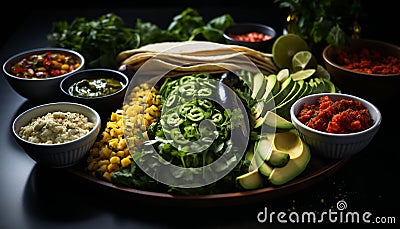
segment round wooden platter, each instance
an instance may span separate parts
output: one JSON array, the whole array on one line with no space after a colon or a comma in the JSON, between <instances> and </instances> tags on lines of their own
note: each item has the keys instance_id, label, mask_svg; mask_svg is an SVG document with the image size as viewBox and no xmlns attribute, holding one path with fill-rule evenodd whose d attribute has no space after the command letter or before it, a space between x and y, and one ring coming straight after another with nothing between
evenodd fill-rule
<instances>
[{"instance_id":1,"label":"round wooden platter","mask_svg":"<svg viewBox=\"0 0 400 229\"><path fill-rule=\"evenodd\" d=\"M98 187L110 191L115 192L127 199L153 205L188 207L215 207L240 205L256 203L265 200L281 197L307 188L323 180L336 172L348 162L351 158L347 158L339 160L325 159L314 156L311 159L305 171L293 180L283 185L277 186L270 186L253 190L241 191L228 193L190 196L184 195L174 195L167 193L140 190L133 188L118 186L111 183L92 176L86 173L81 165L66 169L73 174L84 179Z\"/></svg>"}]
</instances>

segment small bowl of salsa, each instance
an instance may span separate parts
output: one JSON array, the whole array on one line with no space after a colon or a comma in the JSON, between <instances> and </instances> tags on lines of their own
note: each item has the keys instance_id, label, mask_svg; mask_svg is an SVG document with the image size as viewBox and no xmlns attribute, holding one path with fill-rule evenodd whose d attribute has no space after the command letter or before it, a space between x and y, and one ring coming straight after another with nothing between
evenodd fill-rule
<instances>
[{"instance_id":1,"label":"small bowl of salsa","mask_svg":"<svg viewBox=\"0 0 400 229\"><path fill-rule=\"evenodd\" d=\"M277 35L275 29L267 25L256 23L236 23L226 28L223 35L227 44L244 46L250 48L263 52L270 52L274 41Z\"/></svg>"},{"instance_id":2,"label":"small bowl of salsa","mask_svg":"<svg viewBox=\"0 0 400 229\"><path fill-rule=\"evenodd\" d=\"M83 69L85 65L85 59L81 54L73 50L61 48L45 47L47 48L38 48L20 52L10 57L4 62L2 71L5 78L14 91L25 98L36 103L40 103L53 101L57 101L60 97L59 84L63 78L68 76Z\"/></svg>"},{"instance_id":3,"label":"small bowl of salsa","mask_svg":"<svg viewBox=\"0 0 400 229\"><path fill-rule=\"evenodd\" d=\"M88 69L77 72L63 79L59 85L65 99L71 102L75 102L87 105L101 113L114 111L121 108L127 87L129 83L129 80L125 74L119 71L105 68L96 68L92 69Z\"/></svg>"},{"instance_id":4,"label":"small bowl of salsa","mask_svg":"<svg viewBox=\"0 0 400 229\"><path fill-rule=\"evenodd\" d=\"M299 99L292 105L290 112L291 120L298 131L302 139L307 143L314 154L324 157L338 159L348 157L360 152L369 144L379 129L382 118L381 113L378 108L368 101L354 95L338 93L318 93L306 96Z\"/></svg>"}]
</instances>

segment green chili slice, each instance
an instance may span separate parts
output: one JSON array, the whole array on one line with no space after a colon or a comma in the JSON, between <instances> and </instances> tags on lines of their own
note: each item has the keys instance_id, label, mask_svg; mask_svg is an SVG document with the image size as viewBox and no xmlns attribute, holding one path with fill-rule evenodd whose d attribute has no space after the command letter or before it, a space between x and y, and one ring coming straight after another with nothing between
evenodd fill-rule
<instances>
[{"instance_id":1,"label":"green chili slice","mask_svg":"<svg viewBox=\"0 0 400 229\"><path fill-rule=\"evenodd\" d=\"M213 117L211 118L213 123L218 124L223 122L224 121L223 116L221 113L217 113L211 116Z\"/></svg>"},{"instance_id":2,"label":"green chili slice","mask_svg":"<svg viewBox=\"0 0 400 229\"><path fill-rule=\"evenodd\" d=\"M198 95L201 96L210 96L212 94L212 90L209 88L202 88L198 90Z\"/></svg>"},{"instance_id":3,"label":"green chili slice","mask_svg":"<svg viewBox=\"0 0 400 229\"><path fill-rule=\"evenodd\" d=\"M167 120L166 121L168 125L175 126L179 126L184 120L180 117L178 113L172 113L167 116Z\"/></svg>"},{"instance_id":4,"label":"green chili slice","mask_svg":"<svg viewBox=\"0 0 400 229\"><path fill-rule=\"evenodd\" d=\"M186 117L190 120L194 122L198 122L204 119L205 115L204 114L204 110L199 107L195 107L189 111L186 115Z\"/></svg>"}]
</instances>

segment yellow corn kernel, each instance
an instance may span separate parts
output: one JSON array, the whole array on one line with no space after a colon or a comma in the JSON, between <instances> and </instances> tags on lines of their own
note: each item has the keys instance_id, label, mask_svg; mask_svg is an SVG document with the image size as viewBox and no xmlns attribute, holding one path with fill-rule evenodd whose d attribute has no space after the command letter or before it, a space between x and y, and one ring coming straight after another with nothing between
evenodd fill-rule
<instances>
[{"instance_id":1,"label":"yellow corn kernel","mask_svg":"<svg viewBox=\"0 0 400 229\"><path fill-rule=\"evenodd\" d=\"M105 165L101 165L97 170L99 172L103 173L107 171L107 166L109 165L103 164Z\"/></svg>"},{"instance_id":2,"label":"yellow corn kernel","mask_svg":"<svg viewBox=\"0 0 400 229\"><path fill-rule=\"evenodd\" d=\"M112 139L111 135L108 133L104 131L102 134L102 138L101 141L103 142L107 142Z\"/></svg>"},{"instance_id":3,"label":"yellow corn kernel","mask_svg":"<svg viewBox=\"0 0 400 229\"><path fill-rule=\"evenodd\" d=\"M67 64L62 64L61 69L64 70L69 70L69 65Z\"/></svg>"},{"instance_id":4,"label":"yellow corn kernel","mask_svg":"<svg viewBox=\"0 0 400 229\"><path fill-rule=\"evenodd\" d=\"M131 158L131 156L130 156L123 158L121 161L121 165L122 167L126 167L130 165L132 163Z\"/></svg>"},{"instance_id":5,"label":"yellow corn kernel","mask_svg":"<svg viewBox=\"0 0 400 229\"><path fill-rule=\"evenodd\" d=\"M110 158L112 151L111 149L107 147L103 147L100 151L100 158L105 159L106 159Z\"/></svg>"},{"instance_id":6,"label":"yellow corn kernel","mask_svg":"<svg viewBox=\"0 0 400 229\"><path fill-rule=\"evenodd\" d=\"M119 165L117 164L112 163L107 166L107 171L110 172L115 172L119 170Z\"/></svg>"},{"instance_id":7,"label":"yellow corn kernel","mask_svg":"<svg viewBox=\"0 0 400 229\"><path fill-rule=\"evenodd\" d=\"M118 144L118 149L121 150L122 150L127 147L126 140L127 139L121 139Z\"/></svg>"},{"instance_id":8,"label":"yellow corn kernel","mask_svg":"<svg viewBox=\"0 0 400 229\"><path fill-rule=\"evenodd\" d=\"M110 172L106 171L105 173L104 171L103 177L104 179L110 182L111 182L112 174L112 172Z\"/></svg>"},{"instance_id":9,"label":"yellow corn kernel","mask_svg":"<svg viewBox=\"0 0 400 229\"><path fill-rule=\"evenodd\" d=\"M99 160L98 162L98 166L100 166L101 168L101 166L110 164L109 160L107 159L102 159L104 160Z\"/></svg>"},{"instance_id":10,"label":"yellow corn kernel","mask_svg":"<svg viewBox=\"0 0 400 229\"><path fill-rule=\"evenodd\" d=\"M117 156L112 156L110 159L110 163L115 164L120 164L120 158Z\"/></svg>"},{"instance_id":11,"label":"yellow corn kernel","mask_svg":"<svg viewBox=\"0 0 400 229\"><path fill-rule=\"evenodd\" d=\"M117 149L118 147L118 139L114 138L110 140L108 144L110 148Z\"/></svg>"},{"instance_id":12,"label":"yellow corn kernel","mask_svg":"<svg viewBox=\"0 0 400 229\"><path fill-rule=\"evenodd\" d=\"M97 169L98 167L97 161L93 161L95 160L91 161L87 167L89 171L93 171Z\"/></svg>"},{"instance_id":13,"label":"yellow corn kernel","mask_svg":"<svg viewBox=\"0 0 400 229\"><path fill-rule=\"evenodd\" d=\"M95 147L96 148L91 148L89 154L94 157L100 156L99 155L99 148Z\"/></svg>"},{"instance_id":14,"label":"yellow corn kernel","mask_svg":"<svg viewBox=\"0 0 400 229\"><path fill-rule=\"evenodd\" d=\"M115 156L122 158L124 157L125 152L122 150L120 150L116 152Z\"/></svg>"}]
</instances>

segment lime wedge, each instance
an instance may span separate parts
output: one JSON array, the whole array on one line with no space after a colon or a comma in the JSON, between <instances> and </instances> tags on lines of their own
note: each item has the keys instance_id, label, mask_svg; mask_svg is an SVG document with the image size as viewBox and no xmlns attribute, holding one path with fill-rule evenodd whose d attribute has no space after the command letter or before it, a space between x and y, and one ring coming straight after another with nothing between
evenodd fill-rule
<instances>
[{"instance_id":1,"label":"lime wedge","mask_svg":"<svg viewBox=\"0 0 400 229\"><path fill-rule=\"evenodd\" d=\"M284 81L288 78L289 74L290 74L289 69L285 68L283 69L281 69L277 74L277 79L280 83Z\"/></svg>"},{"instance_id":2,"label":"lime wedge","mask_svg":"<svg viewBox=\"0 0 400 229\"><path fill-rule=\"evenodd\" d=\"M296 72L302 70L313 68L317 68L317 63L316 59L313 54L309 51L305 50L306 51L300 51L295 54L292 59L292 66L293 72Z\"/></svg>"},{"instance_id":3,"label":"lime wedge","mask_svg":"<svg viewBox=\"0 0 400 229\"><path fill-rule=\"evenodd\" d=\"M295 81L302 80L306 79L313 75L316 71L316 69L304 69L306 70L301 70L291 74L291 78Z\"/></svg>"},{"instance_id":4,"label":"lime wedge","mask_svg":"<svg viewBox=\"0 0 400 229\"><path fill-rule=\"evenodd\" d=\"M292 67L292 59L295 54L300 51L307 50L309 50L308 44L306 42L303 38L296 34L292 33L287 33L289 34L284 34L280 36L274 41L271 52L272 54L272 58L275 64L280 68L287 68L291 69Z\"/></svg>"}]
</instances>

